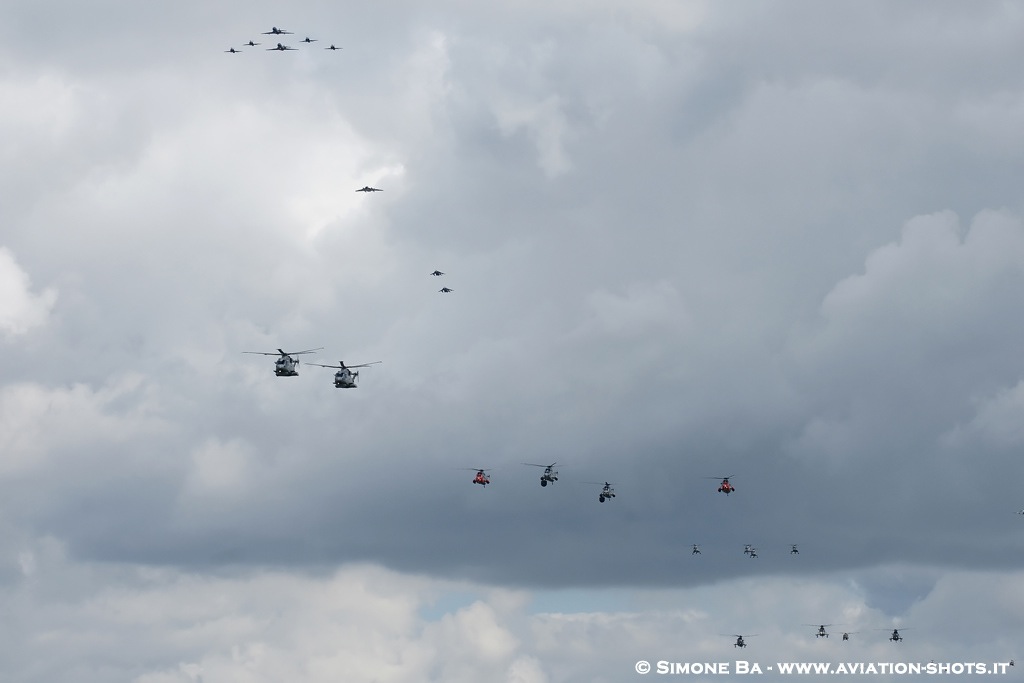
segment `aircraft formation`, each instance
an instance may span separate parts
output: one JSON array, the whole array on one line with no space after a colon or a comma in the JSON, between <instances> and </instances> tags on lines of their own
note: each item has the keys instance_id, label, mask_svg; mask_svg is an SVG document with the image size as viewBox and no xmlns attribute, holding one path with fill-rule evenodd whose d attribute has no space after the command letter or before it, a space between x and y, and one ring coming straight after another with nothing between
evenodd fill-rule
<instances>
[{"instance_id":1,"label":"aircraft formation","mask_svg":"<svg viewBox=\"0 0 1024 683\"><path fill-rule=\"evenodd\" d=\"M277 356L274 365L274 374L278 377L291 377L298 376L298 370L300 362L295 356L315 353L324 349L322 347L300 351L286 352L280 348L275 352L263 352L245 351L241 353L258 355ZM339 365L328 365L316 363L306 363L313 366L335 369L334 384L335 388L356 388L359 375L358 369L383 362L377 361L354 365L346 365L343 361L339 361Z\"/></svg>"},{"instance_id":2,"label":"aircraft formation","mask_svg":"<svg viewBox=\"0 0 1024 683\"><path fill-rule=\"evenodd\" d=\"M299 356L323 351L323 347L292 352L286 352L280 348L275 352L246 351L242 353L275 356L274 372L277 377L297 377L300 361ZM360 369L381 363L381 361L349 365L339 360L337 365L307 362L307 365L335 370L334 388L356 388ZM275 26L261 34L275 43L272 47L264 47L262 42L251 40L243 44L242 48L253 48L262 47L264 51L286 52L300 49L284 42L295 33ZM554 469L558 464L521 463L525 466L543 468L539 480L541 488L547 488L559 481L559 473ZM598 487L597 500L602 504L617 497L612 483L607 481L581 481L580 483ZM492 484L491 468L470 467L461 469L474 472L470 482L485 489ZM704 477L718 481L717 492L730 496L738 491L731 481L735 477L729 476ZM815 628L812 634L815 639L828 639L833 633L827 629L842 624L804 624ZM887 632L889 641L895 643L903 642L902 628L887 627L872 629ZM745 649L748 645L746 640L759 634L720 634L735 639L733 647ZM741 555L753 559L760 558L759 549L751 544L745 544ZM354 192L369 194L383 192L382 188L365 185ZM852 636L863 632L859 630L842 630L840 642L849 642ZM695 543L690 546L690 556L703 556L704 552L700 544ZM789 544L788 555L793 556L801 555L797 544ZM319 40L305 36L299 43L310 47ZM438 292L448 295L456 290L444 285ZM428 274L433 277L444 277L446 273L436 269ZM236 55L244 50L232 47L224 51ZM333 51L342 49L332 43L322 49ZM1024 515L1024 508L1016 514Z\"/></svg>"},{"instance_id":3,"label":"aircraft formation","mask_svg":"<svg viewBox=\"0 0 1024 683\"><path fill-rule=\"evenodd\" d=\"M275 46L262 48L266 51L273 51L282 52L299 50L299 48L278 41L288 40L282 36L294 35L293 31L289 31L273 26L271 30L260 33L263 36L273 36L268 40L272 40L276 42ZM260 47L264 44L251 39L242 45L245 48L253 48ZM320 41L317 39L307 36L298 42L302 43L308 46ZM223 52L234 54L238 54L244 52L244 50L231 47ZM329 46L322 48L326 50L335 51L343 49L331 43Z\"/></svg>"}]
</instances>

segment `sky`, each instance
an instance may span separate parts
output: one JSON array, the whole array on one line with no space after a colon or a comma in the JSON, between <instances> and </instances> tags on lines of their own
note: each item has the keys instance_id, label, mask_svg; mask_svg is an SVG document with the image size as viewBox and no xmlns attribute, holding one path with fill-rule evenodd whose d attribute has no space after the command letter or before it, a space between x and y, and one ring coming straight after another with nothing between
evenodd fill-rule
<instances>
[{"instance_id":1,"label":"sky","mask_svg":"<svg viewBox=\"0 0 1024 683\"><path fill-rule=\"evenodd\" d=\"M1024 276L1023 8L1017 3L638 0L382 3L291 2L14 2L0 25L0 581L0 679L94 683L449 682L552 683L641 680L634 662L1009 662L1024 635L1023 515L1024 317L1017 315ZM272 352L323 348L301 358L298 377L274 377ZM364 364L357 389L334 389L329 363ZM541 488L538 469L522 463L558 463L559 481ZM488 468L491 485L472 485L473 469ZM605 481L618 496L598 502ZM728 475L736 493L715 491Z\"/></svg>"}]
</instances>

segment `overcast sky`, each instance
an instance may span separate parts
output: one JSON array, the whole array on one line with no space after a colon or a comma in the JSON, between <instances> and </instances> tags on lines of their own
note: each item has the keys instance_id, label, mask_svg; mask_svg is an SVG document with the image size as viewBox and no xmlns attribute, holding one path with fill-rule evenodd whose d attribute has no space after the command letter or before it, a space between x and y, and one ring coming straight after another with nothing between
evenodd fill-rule
<instances>
[{"instance_id":1,"label":"overcast sky","mask_svg":"<svg viewBox=\"0 0 1024 683\"><path fill-rule=\"evenodd\" d=\"M712 2L669 0L470 3L203 2L141 3L15 2L0 23L0 612L0 678L29 683L473 682L548 683L635 680L634 661L1009 661L1024 636L1023 532L1024 292L1024 6L1003 2ZM274 377L272 357L242 353L313 349L292 378ZM365 364L357 389L334 389L328 363ZM526 463L559 463L560 481L544 488ZM492 485L473 486L471 468L489 468ZM598 482L608 481L618 497L600 504ZM838 624L827 642L806 624ZM885 641L893 626L907 627L903 644ZM742 653L728 634L756 634ZM734 495L716 493L721 476L732 476Z\"/></svg>"}]
</instances>

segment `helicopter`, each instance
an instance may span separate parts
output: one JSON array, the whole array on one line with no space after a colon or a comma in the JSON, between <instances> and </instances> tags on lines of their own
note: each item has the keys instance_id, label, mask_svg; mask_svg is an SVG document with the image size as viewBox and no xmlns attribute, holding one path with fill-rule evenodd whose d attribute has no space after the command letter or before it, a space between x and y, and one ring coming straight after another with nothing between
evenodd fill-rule
<instances>
[{"instance_id":1,"label":"helicopter","mask_svg":"<svg viewBox=\"0 0 1024 683\"><path fill-rule=\"evenodd\" d=\"M542 487L546 487L549 483L553 483L558 480L558 472L553 470L553 467L558 463L553 463L550 465L544 465L529 463L522 463L525 465L531 466L544 467L544 471L540 478L540 483Z\"/></svg>"},{"instance_id":2,"label":"helicopter","mask_svg":"<svg viewBox=\"0 0 1024 683\"><path fill-rule=\"evenodd\" d=\"M359 378L359 371L352 372L352 368L359 368L381 363L383 361L377 361L360 365L346 366L343 361L339 361L339 366L310 363L308 364L328 368L337 369L334 378L334 386L337 388L357 388L356 380Z\"/></svg>"},{"instance_id":3,"label":"helicopter","mask_svg":"<svg viewBox=\"0 0 1024 683\"><path fill-rule=\"evenodd\" d=\"M691 553L693 555L697 555L702 554L701 551L700 546L697 544L692 544L692 548Z\"/></svg>"},{"instance_id":4,"label":"helicopter","mask_svg":"<svg viewBox=\"0 0 1024 683\"><path fill-rule=\"evenodd\" d=\"M757 634L744 635L734 634L720 634L720 635L737 638L734 644L734 647L745 648L747 645L744 638L757 636Z\"/></svg>"},{"instance_id":5,"label":"helicopter","mask_svg":"<svg viewBox=\"0 0 1024 683\"><path fill-rule=\"evenodd\" d=\"M757 553L757 549L752 547L749 550L748 554L750 558L755 558L759 557Z\"/></svg>"},{"instance_id":6,"label":"helicopter","mask_svg":"<svg viewBox=\"0 0 1024 683\"><path fill-rule=\"evenodd\" d=\"M604 481L602 490L599 496L599 502L603 503L607 499L617 497L610 483ZM602 485L600 482L582 482L587 484Z\"/></svg>"},{"instance_id":7,"label":"helicopter","mask_svg":"<svg viewBox=\"0 0 1024 683\"><path fill-rule=\"evenodd\" d=\"M849 636L860 632L843 632L842 636L842 640L845 641L849 641L851 637Z\"/></svg>"},{"instance_id":8,"label":"helicopter","mask_svg":"<svg viewBox=\"0 0 1024 683\"><path fill-rule=\"evenodd\" d=\"M462 468L477 472L472 480L472 483L481 485L485 487L491 483L489 478L486 473L489 469L479 468Z\"/></svg>"},{"instance_id":9,"label":"helicopter","mask_svg":"<svg viewBox=\"0 0 1024 683\"><path fill-rule=\"evenodd\" d=\"M815 634L815 638L819 638L823 637L828 638L830 634L827 632L826 627L833 625L831 624L822 624L817 626L817 630ZM816 626L813 624L804 624L810 626Z\"/></svg>"},{"instance_id":10,"label":"helicopter","mask_svg":"<svg viewBox=\"0 0 1024 683\"><path fill-rule=\"evenodd\" d=\"M729 494L735 491L735 487L730 484L730 475L725 477L704 477L711 479L721 479L721 482L717 490L718 492L723 493Z\"/></svg>"},{"instance_id":11,"label":"helicopter","mask_svg":"<svg viewBox=\"0 0 1024 683\"><path fill-rule=\"evenodd\" d=\"M903 638L900 633L898 628L893 628L888 640L892 642L902 642ZM876 629L878 630L882 630L884 631L889 629Z\"/></svg>"},{"instance_id":12,"label":"helicopter","mask_svg":"<svg viewBox=\"0 0 1024 683\"><path fill-rule=\"evenodd\" d=\"M322 350L323 346L318 348L296 352L285 352L279 348L276 353L270 352L242 352L247 354L264 355L272 356L277 355L281 356L275 362L275 375L279 377L285 377L298 376L298 370L299 360L293 358L293 356L311 353Z\"/></svg>"},{"instance_id":13,"label":"helicopter","mask_svg":"<svg viewBox=\"0 0 1024 683\"><path fill-rule=\"evenodd\" d=\"M743 553L753 558L758 557L757 553L757 549L750 544L745 544L744 547Z\"/></svg>"}]
</instances>

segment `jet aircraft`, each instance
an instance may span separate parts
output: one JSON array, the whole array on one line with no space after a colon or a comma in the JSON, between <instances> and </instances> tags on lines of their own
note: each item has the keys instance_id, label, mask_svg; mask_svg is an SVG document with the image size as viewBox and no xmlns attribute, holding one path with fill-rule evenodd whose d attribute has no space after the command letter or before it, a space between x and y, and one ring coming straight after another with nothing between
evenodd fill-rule
<instances>
[{"instance_id":1,"label":"jet aircraft","mask_svg":"<svg viewBox=\"0 0 1024 683\"><path fill-rule=\"evenodd\" d=\"M368 186L364 186L364 187L357 190L355 191L360 192L371 192L384 191L381 189L375 188Z\"/></svg>"}]
</instances>

